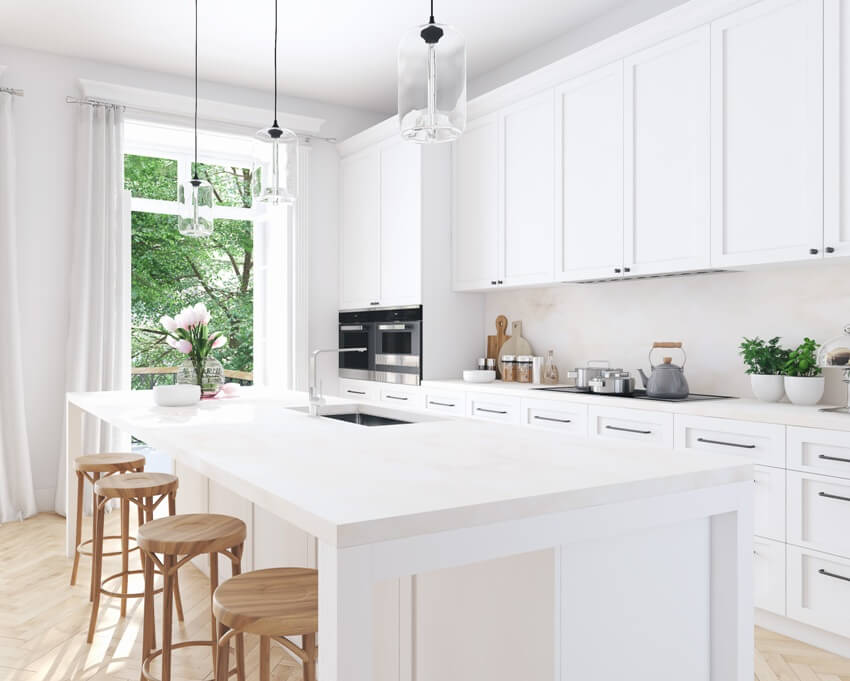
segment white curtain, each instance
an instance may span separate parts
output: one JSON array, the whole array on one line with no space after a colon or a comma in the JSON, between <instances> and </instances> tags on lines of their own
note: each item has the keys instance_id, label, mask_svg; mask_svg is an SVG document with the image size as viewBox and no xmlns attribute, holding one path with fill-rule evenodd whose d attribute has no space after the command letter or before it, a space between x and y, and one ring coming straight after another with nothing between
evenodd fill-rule
<instances>
[{"instance_id":1,"label":"white curtain","mask_svg":"<svg viewBox=\"0 0 850 681\"><path fill-rule=\"evenodd\" d=\"M0 523L23 518L37 513L23 405L23 374L21 365L19 304L17 282L17 265L15 206L15 144L12 115L12 94L0 92L0 364L4 368L0 374Z\"/></svg>"},{"instance_id":2,"label":"white curtain","mask_svg":"<svg viewBox=\"0 0 850 681\"><path fill-rule=\"evenodd\" d=\"M69 303L69 322L66 349L66 390L70 392L85 391L124 390L130 388L129 235L129 203L123 187L123 117L119 107L82 104L79 108L77 134L77 160L75 172L75 205L72 223L73 248L68 289ZM83 453L95 453L125 450L129 443L119 431L90 418L85 421L83 429ZM59 461L59 470L55 507L57 513L64 514L66 501L66 456L63 448Z\"/></svg>"}]
</instances>

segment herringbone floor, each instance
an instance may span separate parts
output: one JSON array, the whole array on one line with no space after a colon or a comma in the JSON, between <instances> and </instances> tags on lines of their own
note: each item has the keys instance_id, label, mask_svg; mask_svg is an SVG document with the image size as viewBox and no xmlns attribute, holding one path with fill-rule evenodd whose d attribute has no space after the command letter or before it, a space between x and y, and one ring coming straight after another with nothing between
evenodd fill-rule
<instances>
[{"instance_id":1,"label":"herringbone floor","mask_svg":"<svg viewBox=\"0 0 850 681\"><path fill-rule=\"evenodd\" d=\"M90 646L84 641L90 607L87 596L90 560L83 558L77 585L73 588L68 585L71 563L63 553L64 520L57 515L43 514L21 523L11 523L0 526L0 681L136 681L139 677L141 622L141 601L130 601L127 619L120 620L117 599L105 599L94 643ZM772 632L756 629L755 681L850 681L850 661ZM175 639L205 638L209 632L208 581L200 572L190 567L181 571L181 589L184 601L185 623L176 627ZM175 653L174 681L211 679L209 652L187 649ZM273 680L278 681L300 681L300 667L285 651L273 649ZM255 679L257 670L256 641L248 637L248 676ZM117 558L107 558L104 574L118 572ZM111 514L108 521L110 534L116 531L117 514Z\"/></svg>"}]
</instances>

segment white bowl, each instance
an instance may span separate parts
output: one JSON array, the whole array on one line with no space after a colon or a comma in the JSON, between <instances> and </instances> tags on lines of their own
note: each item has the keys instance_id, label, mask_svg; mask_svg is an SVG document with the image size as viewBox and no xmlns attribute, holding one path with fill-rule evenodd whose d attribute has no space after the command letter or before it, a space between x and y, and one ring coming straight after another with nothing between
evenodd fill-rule
<instances>
[{"instance_id":1,"label":"white bowl","mask_svg":"<svg viewBox=\"0 0 850 681\"><path fill-rule=\"evenodd\" d=\"M200 396L201 394L199 385L179 384L175 385L162 385L153 387L153 395L154 401L158 406L173 407L194 405L200 402Z\"/></svg>"},{"instance_id":2,"label":"white bowl","mask_svg":"<svg viewBox=\"0 0 850 681\"><path fill-rule=\"evenodd\" d=\"M489 383L495 381L496 377L496 373L495 370L463 370L463 379L465 382L476 383Z\"/></svg>"}]
</instances>

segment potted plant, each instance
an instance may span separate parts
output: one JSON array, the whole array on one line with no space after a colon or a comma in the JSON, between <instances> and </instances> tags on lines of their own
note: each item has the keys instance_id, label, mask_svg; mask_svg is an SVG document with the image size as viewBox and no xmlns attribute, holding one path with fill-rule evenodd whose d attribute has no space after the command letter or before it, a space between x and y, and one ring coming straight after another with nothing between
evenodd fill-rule
<instances>
[{"instance_id":1,"label":"potted plant","mask_svg":"<svg viewBox=\"0 0 850 681\"><path fill-rule=\"evenodd\" d=\"M739 353L742 357L747 368L746 373L750 375L753 394L761 401L774 402L781 400L785 392L782 370L788 360L789 351L779 345L779 336L766 341L758 337L750 338L744 337L739 347Z\"/></svg>"},{"instance_id":2,"label":"potted plant","mask_svg":"<svg viewBox=\"0 0 850 681\"><path fill-rule=\"evenodd\" d=\"M160 320L166 331L166 341L169 346L188 356L187 360L181 365L177 375L177 382L200 385L202 398L214 397L219 393L224 382L223 366L210 354L213 349L223 347L228 340L218 332L209 332L208 326L211 316L203 302L192 307L186 307L175 317L163 316Z\"/></svg>"},{"instance_id":3,"label":"potted plant","mask_svg":"<svg viewBox=\"0 0 850 681\"><path fill-rule=\"evenodd\" d=\"M798 405L816 405L822 396L824 391L824 378L821 374L821 369L817 363L816 352L818 345L815 341L805 337L803 342L795 349L791 351L783 368L785 390L791 402Z\"/></svg>"}]
</instances>

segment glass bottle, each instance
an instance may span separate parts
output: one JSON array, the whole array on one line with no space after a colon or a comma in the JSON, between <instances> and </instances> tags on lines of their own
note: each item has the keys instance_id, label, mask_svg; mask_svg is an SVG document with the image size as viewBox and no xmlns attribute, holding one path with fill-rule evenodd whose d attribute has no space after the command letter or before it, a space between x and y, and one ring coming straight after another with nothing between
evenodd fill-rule
<instances>
[{"instance_id":1,"label":"glass bottle","mask_svg":"<svg viewBox=\"0 0 850 681\"><path fill-rule=\"evenodd\" d=\"M547 354L543 375L543 383L551 385L558 384L559 382L559 372L557 366L554 362L554 350L549 350Z\"/></svg>"}]
</instances>

